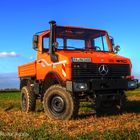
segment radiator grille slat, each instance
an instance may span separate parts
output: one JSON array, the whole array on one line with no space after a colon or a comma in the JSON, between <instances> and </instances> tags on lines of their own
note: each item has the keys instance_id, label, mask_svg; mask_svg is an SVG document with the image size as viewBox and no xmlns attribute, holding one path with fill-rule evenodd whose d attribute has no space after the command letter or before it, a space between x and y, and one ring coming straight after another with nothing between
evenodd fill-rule
<instances>
[{"instance_id":1,"label":"radiator grille slat","mask_svg":"<svg viewBox=\"0 0 140 140\"><path fill-rule=\"evenodd\" d=\"M86 63L73 63L72 66L72 78L99 78L103 77L107 78L115 78L119 77L118 78L123 76L127 76L130 75L130 68L128 64L102 64ZM108 73L105 75L103 76L99 71L99 67L102 65L106 65L108 69ZM78 66L78 67L75 66L79 65Z\"/></svg>"}]
</instances>

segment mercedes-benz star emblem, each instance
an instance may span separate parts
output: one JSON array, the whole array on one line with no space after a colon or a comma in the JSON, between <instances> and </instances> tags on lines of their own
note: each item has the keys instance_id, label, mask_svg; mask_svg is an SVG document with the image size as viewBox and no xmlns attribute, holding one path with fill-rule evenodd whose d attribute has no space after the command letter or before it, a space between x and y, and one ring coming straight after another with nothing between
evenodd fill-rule
<instances>
[{"instance_id":1,"label":"mercedes-benz star emblem","mask_svg":"<svg viewBox=\"0 0 140 140\"><path fill-rule=\"evenodd\" d=\"M107 65L101 65L99 68L99 73L103 76L107 75L108 71L108 69Z\"/></svg>"}]
</instances>

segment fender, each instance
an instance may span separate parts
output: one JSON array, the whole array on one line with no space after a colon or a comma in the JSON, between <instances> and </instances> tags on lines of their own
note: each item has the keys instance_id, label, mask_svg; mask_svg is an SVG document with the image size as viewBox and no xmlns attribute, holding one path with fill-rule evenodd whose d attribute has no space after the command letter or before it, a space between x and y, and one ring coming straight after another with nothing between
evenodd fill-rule
<instances>
[{"instance_id":1,"label":"fender","mask_svg":"<svg viewBox=\"0 0 140 140\"><path fill-rule=\"evenodd\" d=\"M43 88L44 90L48 89L51 85L58 84L62 86L64 86L64 82L65 83L61 78L62 77L58 76L60 75L55 72L51 71L48 73L47 72L47 76L46 74L44 81L43 82Z\"/></svg>"},{"instance_id":2,"label":"fender","mask_svg":"<svg viewBox=\"0 0 140 140\"><path fill-rule=\"evenodd\" d=\"M29 80L30 81L34 81L35 79L35 77L31 77L28 76L20 78L20 88L21 90L23 86L27 86Z\"/></svg>"}]
</instances>

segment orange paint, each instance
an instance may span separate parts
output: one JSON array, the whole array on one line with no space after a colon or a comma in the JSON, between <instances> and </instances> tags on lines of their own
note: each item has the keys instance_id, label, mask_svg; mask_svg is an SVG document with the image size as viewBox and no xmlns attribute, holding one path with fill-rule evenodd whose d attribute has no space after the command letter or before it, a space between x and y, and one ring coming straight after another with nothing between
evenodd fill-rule
<instances>
[{"instance_id":1,"label":"orange paint","mask_svg":"<svg viewBox=\"0 0 140 140\"><path fill-rule=\"evenodd\" d=\"M48 73L50 72L54 72L55 73L64 81L68 80L72 80L72 66L71 68L72 60L70 60L74 57L75 58L91 58L92 62L92 63L105 64L131 64L130 60L127 58L114 54L110 39L109 40L109 36L107 32L103 30L92 29L88 28L75 27L71 26L64 26L67 29L80 29L92 31L102 32L105 34L106 40L108 47L109 52L105 52L90 50L91 51L85 50L57 50L56 53L58 56L59 61L55 63L51 61L50 56L49 50L47 51L43 49L43 37L49 37L50 30L49 32L49 30L42 32L44 33L39 34L39 38L37 56L37 60L31 63L23 65L18 67L18 75L20 78L23 77L27 76L36 77L36 80L41 80L43 81ZM85 42L87 42L87 46L89 46L88 49L92 43L85 39ZM62 65L65 65L65 73L63 72L62 71ZM66 44L66 40L64 36L64 44ZM63 26L58 26L58 27L62 27ZM96 35L95 33L94 37Z\"/></svg>"}]
</instances>

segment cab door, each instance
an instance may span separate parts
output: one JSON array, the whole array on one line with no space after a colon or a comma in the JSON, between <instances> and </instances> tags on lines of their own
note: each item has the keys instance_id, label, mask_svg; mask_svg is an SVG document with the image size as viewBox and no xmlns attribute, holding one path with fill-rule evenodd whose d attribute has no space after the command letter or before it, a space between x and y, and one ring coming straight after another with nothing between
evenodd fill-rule
<instances>
[{"instance_id":1,"label":"cab door","mask_svg":"<svg viewBox=\"0 0 140 140\"><path fill-rule=\"evenodd\" d=\"M48 72L52 71L52 63L50 58L49 49L49 37L46 36L42 37L42 38L39 44L42 45L42 50L41 48L38 52L37 59L37 79L40 80L44 80L45 77L47 73L50 73Z\"/></svg>"}]
</instances>

